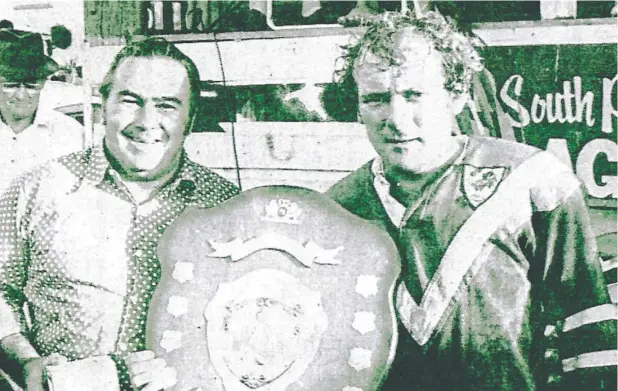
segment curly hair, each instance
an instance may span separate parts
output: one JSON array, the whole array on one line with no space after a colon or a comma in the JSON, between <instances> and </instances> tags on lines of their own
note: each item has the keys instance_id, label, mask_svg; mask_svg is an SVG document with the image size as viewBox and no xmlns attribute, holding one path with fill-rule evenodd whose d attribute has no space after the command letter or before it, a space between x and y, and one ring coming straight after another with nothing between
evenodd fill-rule
<instances>
[{"instance_id":1,"label":"curly hair","mask_svg":"<svg viewBox=\"0 0 618 391\"><path fill-rule=\"evenodd\" d=\"M446 18L437 11L427 11L417 16L412 10L404 12L386 12L379 15L351 19L341 18L340 23L347 27L359 26L364 27L364 31L356 43L341 47L344 51L343 60L343 68L336 71L335 75L344 83L352 83L354 67L360 58L370 52L382 59L389 66L396 66L402 61L395 45L395 39L397 34L406 29L411 29L429 41L435 49L442 53L442 64L446 78L445 87L448 91L459 94L468 93L474 73L483 70L482 59L474 46L481 44L480 39L460 32L451 20Z\"/></svg>"}]
</instances>

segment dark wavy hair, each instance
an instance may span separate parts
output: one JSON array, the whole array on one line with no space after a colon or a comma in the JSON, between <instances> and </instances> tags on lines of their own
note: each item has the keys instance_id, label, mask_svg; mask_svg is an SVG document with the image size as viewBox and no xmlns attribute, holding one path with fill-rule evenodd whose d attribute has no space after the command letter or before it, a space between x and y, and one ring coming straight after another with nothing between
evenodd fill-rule
<instances>
[{"instance_id":1,"label":"dark wavy hair","mask_svg":"<svg viewBox=\"0 0 618 391\"><path fill-rule=\"evenodd\" d=\"M482 59L474 46L482 44L480 39L459 31L452 21L446 18L438 11L426 11L419 15L410 10L405 12L386 12L378 15L339 21L347 27L360 26L364 31L355 43L343 47L344 54L339 61L343 61L343 67L336 71L336 77L343 82L352 82L354 68L358 61L362 61L362 57L369 52L373 53L383 60L387 66L395 66L400 63L401 58L395 46L395 38L397 34L405 30L410 29L427 39L442 55L442 64L446 78L445 87L448 91L459 94L468 93L474 73L483 70Z\"/></svg>"},{"instance_id":2,"label":"dark wavy hair","mask_svg":"<svg viewBox=\"0 0 618 391\"><path fill-rule=\"evenodd\" d=\"M113 84L114 73L122 61L127 58L134 57L164 57L172 59L181 63L187 72L190 86L189 116L192 120L198 112L199 108L201 86L199 73L197 68L193 61L176 47L174 44L161 37L151 37L141 40L132 42L126 45L116 56L99 89L104 100L107 100ZM191 130L187 128L187 133ZM148 78L148 75L143 76Z\"/></svg>"}]
</instances>

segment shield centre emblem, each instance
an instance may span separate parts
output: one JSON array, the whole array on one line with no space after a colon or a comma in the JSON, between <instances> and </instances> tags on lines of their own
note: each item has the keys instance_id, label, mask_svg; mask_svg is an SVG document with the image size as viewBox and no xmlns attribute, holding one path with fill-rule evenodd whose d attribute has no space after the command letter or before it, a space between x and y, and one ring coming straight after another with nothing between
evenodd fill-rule
<instances>
[{"instance_id":1,"label":"shield centre emblem","mask_svg":"<svg viewBox=\"0 0 618 391\"><path fill-rule=\"evenodd\" d=\"M464 165L463 180L463 190L466 197L473 208L478 207L494 194L499 185L504 178L505 168L501 167L494 168L490 167L482 167L480 168L469 165Z\"/></svg>"},{"instance_id":2,"label":"shield centre emblem","mask_svg":"<svg viewBox=\"0 0 618 391\"><path fill-rule=\"evenodd\" d=\"M223 381L226 390L247 390L258 389L272 391L283 390L303 374L318 350L321 338L328 325L328 319L322 308L320 294L306 287L294 277L282 271L271 269L260 269L246 274L234 281L221 284L205 311L207 322L207 340L213 365Z\"/></svg>"}]
</instances>

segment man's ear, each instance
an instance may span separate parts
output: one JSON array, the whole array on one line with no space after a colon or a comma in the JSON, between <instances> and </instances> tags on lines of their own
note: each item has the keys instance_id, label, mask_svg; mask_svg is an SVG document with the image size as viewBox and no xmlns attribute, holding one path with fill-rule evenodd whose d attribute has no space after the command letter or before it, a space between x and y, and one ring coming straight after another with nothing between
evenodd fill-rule
<instances>
[{"instance_id":1,"label":"man's ear","mask_svg":"<svg viewBox=\"0 0 618 391\"><path fill-rule=\"evenodd\" d=\"M465 106L471 98L469 94L467 93L462 93L458 94L451 94L451 109L454 116L458 115L461 113Z\"/></svg>"}]
</instances>

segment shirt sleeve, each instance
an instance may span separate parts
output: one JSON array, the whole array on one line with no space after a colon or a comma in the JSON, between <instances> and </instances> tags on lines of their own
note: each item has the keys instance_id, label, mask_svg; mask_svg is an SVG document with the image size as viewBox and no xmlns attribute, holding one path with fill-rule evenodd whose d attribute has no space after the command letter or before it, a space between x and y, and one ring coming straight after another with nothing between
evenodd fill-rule
<instances>
[{"instance_id":1,"label":"shirt sleeve","mask_svg":"<svg viewBox=\"0 0 618 391\"><path fill-rule=\"evenodd\" d=\"M25 243L20 232L20 207L23 202L23 184L27 177L22 177L15 180L0 198L0 339L9 335L25 331L25 318L23 307L25 300L23 289L25 284L28 259Z\"/></svg>"},{"instance_id":2,"label":"shirt sleeve","mask_svg":"<svg viewBox=\"0 0 618 391\"><path fill-rule=\"evenodd\" d=\"M582 192L576 191L552 211L543 213L536 221L536 229L538 250L545 259L544 282L544 304L549 323L556 324L557 337L556 344L560 361L559 367L560 390L598 390L616 388L616 366L618 359L616 332L616 306L610 300L590 223L590 219Z\"/></svg>"}]
</instances>

